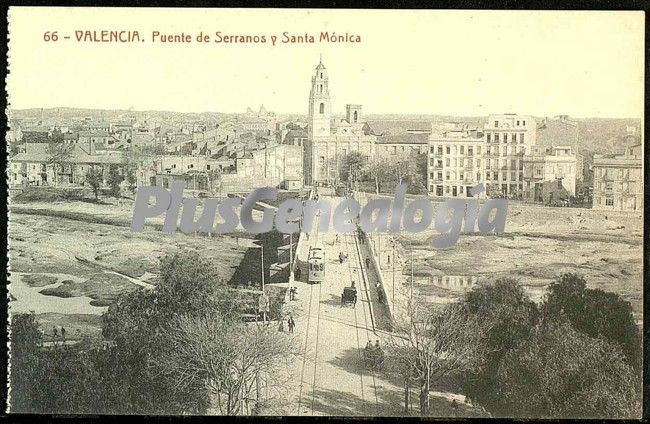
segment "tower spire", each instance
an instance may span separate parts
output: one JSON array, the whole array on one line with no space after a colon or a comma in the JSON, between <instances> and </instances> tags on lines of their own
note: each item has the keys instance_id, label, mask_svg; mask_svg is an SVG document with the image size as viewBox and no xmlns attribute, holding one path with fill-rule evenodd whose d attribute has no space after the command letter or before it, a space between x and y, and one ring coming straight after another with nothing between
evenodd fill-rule
<instances>
[{"instance_id":1,"label":"tower spire","mask_svg":"<svg viewBox=\"0 0 650 424\"><path fill-rule=\"evenodd\" d=\"M323 65L322 64L322 53L320 53L319 56L320 56L319 60L319 64Z\"/></svg>"}]
</instances>

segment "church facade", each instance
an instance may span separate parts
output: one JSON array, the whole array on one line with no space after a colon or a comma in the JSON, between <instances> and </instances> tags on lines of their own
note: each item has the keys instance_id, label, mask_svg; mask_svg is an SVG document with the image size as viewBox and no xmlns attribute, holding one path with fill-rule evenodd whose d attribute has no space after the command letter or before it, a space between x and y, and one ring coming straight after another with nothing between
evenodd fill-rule
<instances>
[{"instance_id":1,"label":"church facade","mask_svg":"<svg viewBox=\"0 0 650 424\"><path fill-rule=\"evenodd\" d=\"M361 105L347 104L344 118L332 118L329 80L327 70L321 61L315 69L315 73L312 77L309 99L309 115L308 136L304 151L305 183L309 185L333 185L339 180L340 168L346 155L352 152L359 152L369 159L374 157L376 136L372 135L363 118Z\"/></svg>"}]
</instances>

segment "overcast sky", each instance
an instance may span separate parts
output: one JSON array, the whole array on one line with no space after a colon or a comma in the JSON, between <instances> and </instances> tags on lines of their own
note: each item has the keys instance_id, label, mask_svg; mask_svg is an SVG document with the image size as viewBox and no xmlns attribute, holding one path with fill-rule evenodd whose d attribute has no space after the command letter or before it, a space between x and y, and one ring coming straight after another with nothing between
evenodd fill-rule
<instances>
[{"instance_id":1,"label":"overcast sky","mask_svg":"<svg viewBox=\"0 0 650 424\"><path fill-rule=\"evenodd\" d=\"M402 113L472 115L509 112L545 116L567 114L576 117L622 117L639 118L643 117L644 15L640 12L543 12L248 10L157 9L11 8L10 13L10 73L7 79L10 105L14 109L38 107L72 107L199 112L245 112L247 105L257 109L261 103L270 111L307 114L310 80L321 53L329 74L333 113L343 113L346 103L363 104L365 113ZM296 35L308 33L318 37L321 31L361 35L361 44L261 44L257 45L221 44L152 44L150 35L153 30L169 33L206 33L280 35L284 30ZM138 30L145 43L76 43L74 30ZM42 40L44 31L58 31L59 41L46 43Z\"/></svg>"}]
</instances>

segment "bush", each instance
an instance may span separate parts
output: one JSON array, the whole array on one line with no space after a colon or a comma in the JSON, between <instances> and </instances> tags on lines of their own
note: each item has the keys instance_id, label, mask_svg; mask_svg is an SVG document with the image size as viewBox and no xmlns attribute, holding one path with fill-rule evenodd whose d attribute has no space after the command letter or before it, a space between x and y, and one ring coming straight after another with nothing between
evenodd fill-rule
<instances>
[{"instance_id":1,"label":"bush","mask_svg":"<svg viewBox=\"0 0 650 424\"><path fill-rule=\"evenodd\" d=\"M28 187L21 193L11 197L14 202L54 202L65 201L84 200L89 197L89 193L82 188L65 188L43 187Z\"/></svg>"},{"instance_id":2,"label":"bush","mask_svg":"<svg viewBox=\"0 0 650 424\"><path fill-rule=\"evenodd\" d=\"M495 392L502 400L501 413L511 416L525 418L631 418L640 416L640 402L635 385L634 370L626 363L619 349L605 341L591 338L573 329L569 323L552 323L540 328L532 338L507 354L499 369Z\"/></svg>"},{"instance_id":3,"label":"bush","mask_svg":"<svg viewBox=\"0 0 650 424\"><path fill-rule=\"evenodd\" d=\"M569 273L561 276L559 280L548 286L548 295L543 307L545 318L551 320L560 317L566 317L574 328L591 337L605 340L619 347L623 352L628 363L637 369L641 369L641 336L634 319L632 308L631 304L615 293L608 292L598 289L588 289L586 281L576 274Z\"/></svg>"}]
</instances>

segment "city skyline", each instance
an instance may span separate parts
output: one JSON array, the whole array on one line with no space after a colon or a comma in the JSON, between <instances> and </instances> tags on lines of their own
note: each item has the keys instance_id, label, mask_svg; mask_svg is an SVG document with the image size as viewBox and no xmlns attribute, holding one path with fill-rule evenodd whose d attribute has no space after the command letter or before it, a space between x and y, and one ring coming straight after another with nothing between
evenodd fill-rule
<instances>
[{"instance_id":1,"label":"city skyline","mask_svg":"<svg viewBox=\"0 0 650 424\"><path fill-rule=\"evenodd\" d=\"M342 114L346 103L365 104L366 114L486 116L492 113L520 113L543 117L564 114L579 118L642 118L643 107L643 15L635 12L488 12L432 11L416 14L405 11L390 15L377 11L323 11L316 16L305 10L292 10L266 16L262 11L246 10L246 21L230 28L228 16L238 16L242 11L220 11L221 22L216 25L209 15L168 10L148 10L157 17L143 22L139 10L114 9L108 12L120 28L137 28L146 40L141 43L46 43L30 28L51 26L63 12L69 19L58 31L62 33L78 28L103 30L105 19L87 18L75 24L75 15L81 10L60 8L34 11L11 9L10 71L7 82L11 110L46 107L63 107L113 110L172 111L180 113L241 113L254 103L281 114L306 115L309 79L321 55L330 75L333 114ZM179 34L191 17L192 27L237 34L282 33L292 21L292 34L317 34L322 30L359 33L362 43L260 45L151 44L147 34L156 28ZM38 55L47 67L34 66L32 55ZM385 28L409 28L408 33L393 31ZM20 25L28 18L33 25ZM181 12L180 19L169 20Z\"/></svg>"}]
</instances>

